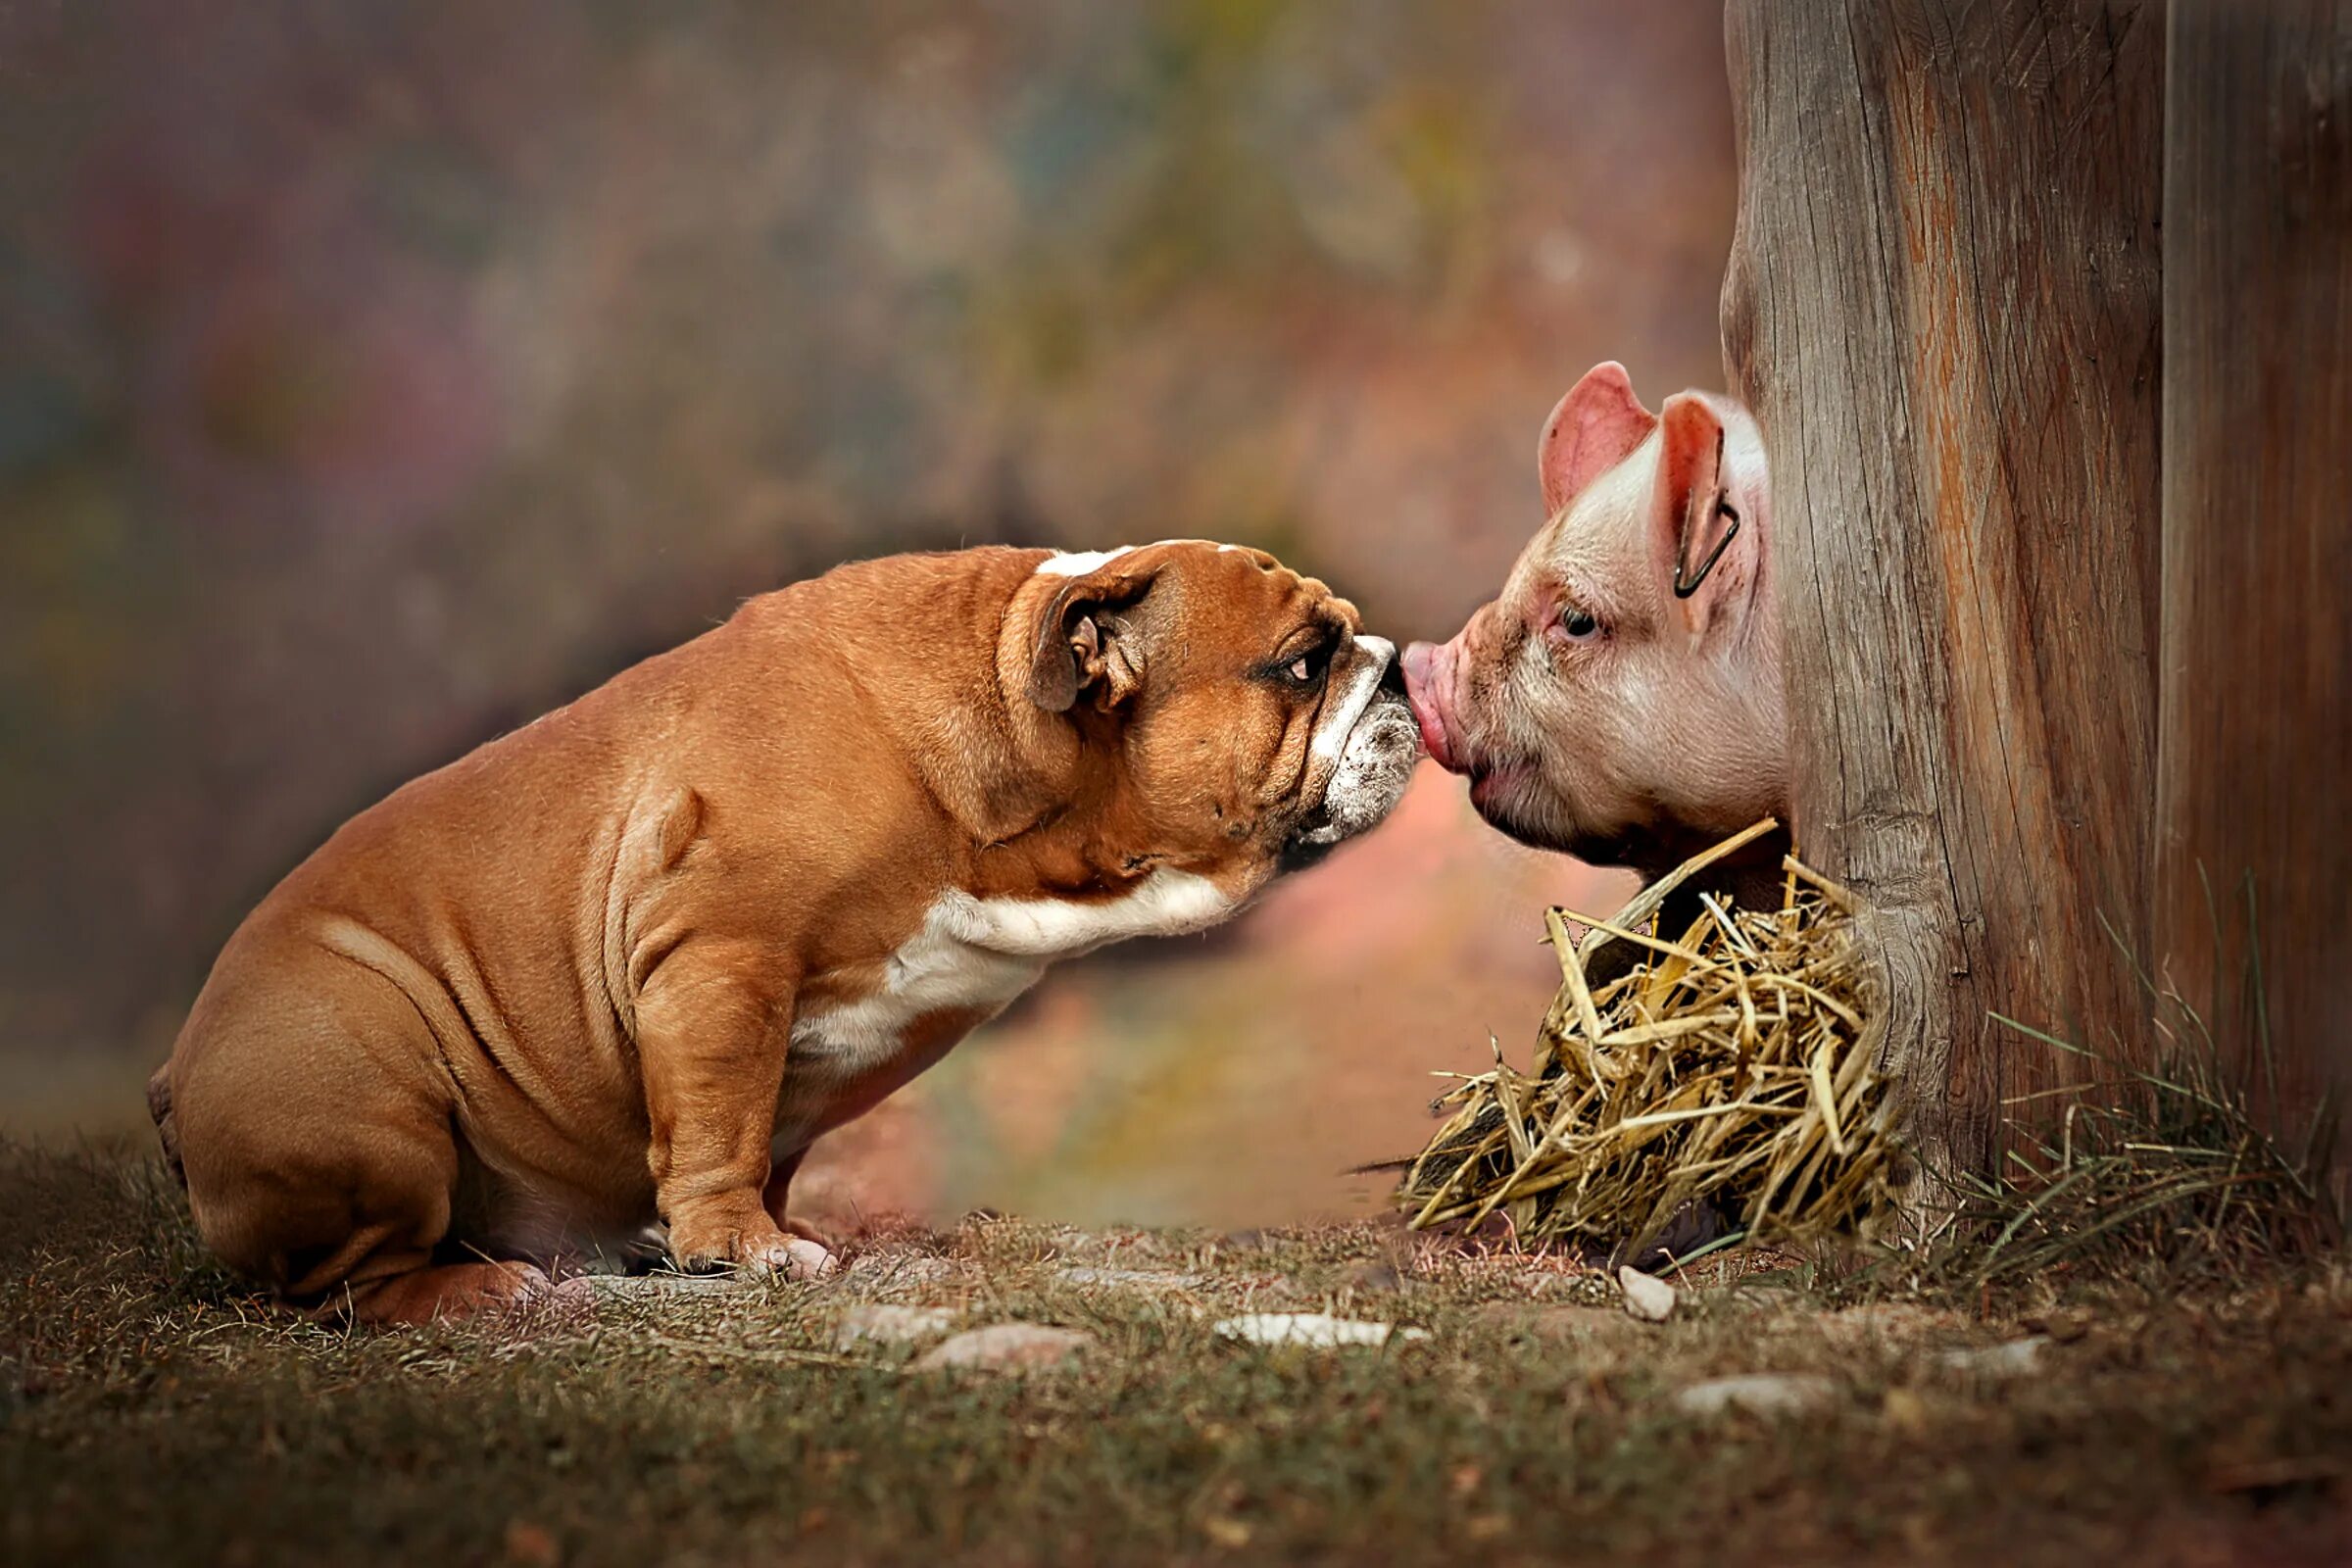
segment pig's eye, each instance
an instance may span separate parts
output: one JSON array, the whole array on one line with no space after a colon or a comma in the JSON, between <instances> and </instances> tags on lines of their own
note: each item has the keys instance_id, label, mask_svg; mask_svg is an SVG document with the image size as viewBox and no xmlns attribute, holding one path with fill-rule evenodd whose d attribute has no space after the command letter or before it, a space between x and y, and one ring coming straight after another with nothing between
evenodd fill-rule
<instances>
[{"instance_id":1,"label":"pig's eye","mask_svg":"<svg viewBox=\"0 0 2352 1568\"><path fill-rule=\"evenodd\" d=\"M1584 640L1594 636L1599 631L1599 621L1591 612L1579 606L1571 605L1564 609L1560 616L1560 625L1564 634L1571 640Z\"/></svg>"}]
</instances>

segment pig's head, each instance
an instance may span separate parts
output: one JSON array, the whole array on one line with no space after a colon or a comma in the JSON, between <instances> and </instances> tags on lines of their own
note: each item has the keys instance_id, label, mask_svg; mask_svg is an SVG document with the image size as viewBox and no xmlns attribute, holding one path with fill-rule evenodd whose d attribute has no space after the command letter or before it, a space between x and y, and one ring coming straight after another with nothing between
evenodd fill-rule
<instances>
[{"instance_id":1,"label":"pig's head","mask_svg":"<svg viewBox=\"0 0 2352 1568\"><path fill-rule=\"evenodd\" d=\"M1518 560L1502 591L1445 645L1414 644L1403 658L1410 700L1432 758L1469 778L1472 801L1490 823L1524 843L1656 871L1769 813L1785 814L1788 784L1777 613L1766 540L1771 523L1764 446L1754 420L1733 400L1690 391L1672 396L1656 416L1641 405L1621 365L1606 362L1588 373L1551 413L1539 441L1539 472L1548 519Z\"/></svg>"}]
</instances>

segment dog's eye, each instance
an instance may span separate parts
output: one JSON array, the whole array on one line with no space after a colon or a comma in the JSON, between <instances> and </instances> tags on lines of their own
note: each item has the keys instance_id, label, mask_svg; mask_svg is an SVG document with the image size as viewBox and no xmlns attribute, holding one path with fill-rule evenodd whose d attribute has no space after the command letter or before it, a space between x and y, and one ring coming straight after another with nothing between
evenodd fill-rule
<instances>
[{"instance_id":1,"label":"dog's eye","mask_svg":"<svg viewBox=\"0 0 2352 1568\"><path fill-rule=\"evenodd\" d=\"M1284 665L1281 674L1290 683L1302 690L1311 689L1323 679L1333 655L1333 648L1327 645L1301 654Z\"/></svg>"},{"instance_id":2,"label":"dog's eye","mask_svg":"<svg viewBox=\"0 0 2352 1568\"><path fill-rule=\"evenodd\" d=\"M1568 605L1560 614L1560 625L1563 633L1571 640L1586 640L1595 635L1599 629L1599 622L1593 613L1580 606Z\"/></svg>"}]
</instances>

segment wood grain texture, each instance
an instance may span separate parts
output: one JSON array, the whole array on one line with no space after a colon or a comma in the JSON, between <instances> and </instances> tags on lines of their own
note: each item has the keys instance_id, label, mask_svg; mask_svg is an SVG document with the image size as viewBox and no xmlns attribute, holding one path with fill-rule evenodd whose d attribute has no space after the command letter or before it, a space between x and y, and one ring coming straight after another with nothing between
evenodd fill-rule
<instances>
[{"instance_id":1,"label":"wood grain texture","mask_svg":"<svg viewBox=\"0 0 2352 1568\"><path fill-rule=\"evenodd\" d=\"M2142 1006L2099 921L2143 955L2154 785L2163 12L2158 4L2060 0L2034 5L1939 0L1732 0L1726 18L1742 192L1722 315L1729 382L1760 415L1773 466L1800 854L1870 899L1889 995L1888 1052L1913 1075L1931 1142L1970 1164L1990 1160L1998 1099L2061 1082L2062 1057L1989 1020L1996 1009L2067 1038L2136 1051Z\"/></svg>"},{"instance_id":2,"label":"wood grain texture","mask_svg":"<svg viewBox=\"0 0 2352 1568\"><path fill-rule=\"evenodd\" d=\"M2344 0L2175 0L2169 53L2166 146L2163 632L2156 919L2166 977L2256 1077L2258 1098L2274 1087L2259 1067L2265 1027L2277 1051L2277 1097L2290 1126L2301 1123L2325 1084L2352 1087L2352 4ZM2249 937L2259 933L2261 988Z\"/></svg>"}]
</instances>

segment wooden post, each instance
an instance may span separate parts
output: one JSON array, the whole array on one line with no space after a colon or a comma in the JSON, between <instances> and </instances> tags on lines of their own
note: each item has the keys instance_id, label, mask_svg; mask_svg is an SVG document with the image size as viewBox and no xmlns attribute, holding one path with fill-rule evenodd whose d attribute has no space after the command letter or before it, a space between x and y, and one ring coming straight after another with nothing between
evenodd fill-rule
<instances>
[{"instance_id":1,"label":"wooden post","mask_svg":"<svg viewBox=\"0 0 2352 1568\"><path fill-rule=\"evenodd\" d=\"M2164 249L2163 593L2157 930L2166 977L2250 1073L2258 1108L2275 1104L2289 1131L2305 1124L2322 1088L2352 1079L2352 0L2174 0L2169 52Z\"/></svg>"},{"instance_id":2,"label":"wooden post","mask_svg":"<svg viewBox=\"0 0 2352 1568\"><path fill-rule=\"evenodd\" d=\"M1993 1010L2084 1045L2134 1052L2145 1006L2100 922L2144 959L2155 767L2162 59L2161 5L2094 0L1989 6L1962 0L1730 0L1727 27L1742 195L1722 311L1729 382L1760 415L1772 460L1800 853L1870 899L1889 994L1887 1052L1912 1075L1931 1148L1979 1167L1990 1162L2001 1099L2058 1083L2065 1058L1992 1021Z\"/></svg>"}]
</instances>

